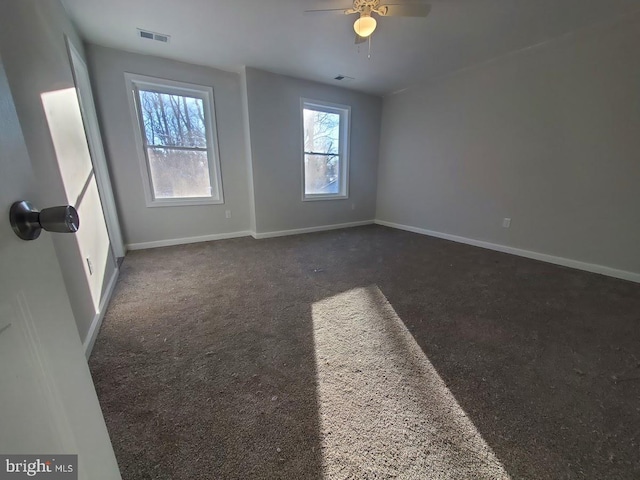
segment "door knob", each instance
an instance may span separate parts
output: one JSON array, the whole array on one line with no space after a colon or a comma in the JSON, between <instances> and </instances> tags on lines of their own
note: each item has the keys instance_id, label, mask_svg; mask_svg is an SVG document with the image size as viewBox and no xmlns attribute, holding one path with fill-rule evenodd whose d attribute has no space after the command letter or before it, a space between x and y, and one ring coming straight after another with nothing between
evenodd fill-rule
<instances>
[{"instance_id":1,"label":"door knob","mask_svg":"<svg viewBox=\"0 0 640 480\"><path fill-rule=\"evenodd\" d=\"M10 222L13 229L17 236L24 240L35 240L40 234L42 229L52 232L63 233L75 233L79 228L79 217L75 208L69 205L47 208L40 211L34 208L30 202L24 201L18 201L13 204L10 209Z\"/></svg>"}]
</instances>

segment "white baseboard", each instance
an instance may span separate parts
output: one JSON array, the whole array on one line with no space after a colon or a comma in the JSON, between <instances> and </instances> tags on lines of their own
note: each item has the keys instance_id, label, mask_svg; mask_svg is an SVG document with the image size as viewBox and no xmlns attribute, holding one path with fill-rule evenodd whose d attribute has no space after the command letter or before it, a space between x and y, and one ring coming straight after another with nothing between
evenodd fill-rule
<instances>
[{"instance_id":1,"label":"white baseboard","mask_svg":"<svg viewBox=\"0 0 640 480\"><path fill-rule=\"evenodd\" d=\"M326 225L318 226L296 229L277 231L254 233L251 235L256 239L262 239L301 234L332 230L369 225L373 224L375 220L367 220L365 221L361 221L338 224Z\"/></svg>"},{"instance_id":2,"label":"white baseboard","mask_svg":"<svg viewBox=\"0 0 640 480\"><path fill-rule=\"evenodd\" d=\"M640 273L631 272L565 258L488 242L459 236L386 221L376 219L375 224L439 238L515 255L542 261L554 264L586 271L640 283Z\"/></svg>"},{"instance_id":3,"label":"white baseboard","mask_svg":"<svg viewBox=\"0 0 640 480\"><path fill-rule=\"evenodd\" d=\"M209 241L236 238L250 236L252 236L252 232L246 231L238 231L240 232L235 232L219 234L215 234L200 236L180 238L138 243L134 243L126 245L127 250L137 250L171 246Z\"/></svg>"},{"instance_id":4,"label":"white baseboard","mask_svg":"<svg viewBox=\"0 0 640 480\"><path fill-rule=\"evenodd\" d=\"M95 314L88 332L83 342L83 346L86 359L88 360L96 340L105 312L114 290L120 270L116 267L108 284L100 303L98 312Z\"/></svg>"}]
</instances>

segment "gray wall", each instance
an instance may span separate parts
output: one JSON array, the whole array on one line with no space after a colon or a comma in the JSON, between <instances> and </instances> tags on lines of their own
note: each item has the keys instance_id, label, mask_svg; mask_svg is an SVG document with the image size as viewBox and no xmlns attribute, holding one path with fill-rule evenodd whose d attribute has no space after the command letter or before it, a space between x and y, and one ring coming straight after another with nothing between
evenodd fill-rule
<instances>
[{"instance_id":1,"label":"gray wall","mask_svg":"<svg viewBox=\"0 0 640 480\"><path fill-rule=\"evenodd\" d=\"M236 232L249 230L250 218L246 154L242 114L240 75L215 69L178 62L161 58L125 52L94 45L86 45L97 107L118 208L126 244L132 244ZM158 207L147 208L142 187L142 178L134 135L135 131L129 108L124 76L126 72L213 87L217 122L222 179L225 203L221 205ZM232 218L225 219L225 210L232 210Z\"/></svg>"},{"instance_id":2,"label":"gray wall","mask_svg":"<svg viewBox=\"0 0 640 480\"><path fill-rule=\"evenodd\" d=\"M18 1L3 1L0 19L0 46L7 75L30 157L32 161L35 175L42 189L40 198L43 203L40 208L68 203L67 195L58 164L58 160L43 106L42 94L75 87L72 74L64 36L68 36L82 54L82 43L59 1L22 0ZM80 336L84 342L96 312L91 289L104 287L115 271L116 265L106 238L106 251L96 252L96 248L105 249L105 242L98 245L79 245L79 239L86 238L78 234L92 233L99 225L104 229L104 221L98 200L89 210L80 205L81 231L76 235L56 235L52 236ZM92 280L90 285L86 278L84 255L105 259L103 278ZM62 161L83 162L89 157L65 158ZM95 190L95 177L86 184L86 191ZM97 291L98 298L103 292Z\"/></svg>"},{"instance_id":3,"label":"gray wall","mask_svg":"<svg viewBox=\"0 0 640 480\"><path fill-rule=\"evenodd\" d=\"M250 150L252 159L255 202L256 232L260 233L369 220L374 218L377 180L378 142L380 128L381 98L345 89L279 75L247 67L246 76L250 130ZM351 106L351 122L349 199L302 202L302 123L300 109L300 97L347 105Z\"/></svg>"},{"instance_id":4,"label":"gray wall","mask_svg":"<svg viewBox=\"0 0 640 480\"><path fill-rule=\"evenodd\" d=\"M242 112L242 116L244 132L245 146L245 151L247 166L247 170L249 189L248 188L249 198L250 220L249 225L250 231L255 235L256 229L255 198L253 184L254 183L253 176L252 154L251 147L251 136L249 116L247 89L247 83L246 66L241 72L241 90Z\"/></svg>"},{"instance_id":5,"label":"gray wall","mask_svg":"<svg viewBox=\"0 0 640 480\"><path fill-rule=\"evenodd\" d=\"M640 272L640 55L640 27L637 18L569 37L384 98L377 212L378 219L634 272ZM511 229L501 228L502 217L512 217Z\"/></svg>"}]
</instances>

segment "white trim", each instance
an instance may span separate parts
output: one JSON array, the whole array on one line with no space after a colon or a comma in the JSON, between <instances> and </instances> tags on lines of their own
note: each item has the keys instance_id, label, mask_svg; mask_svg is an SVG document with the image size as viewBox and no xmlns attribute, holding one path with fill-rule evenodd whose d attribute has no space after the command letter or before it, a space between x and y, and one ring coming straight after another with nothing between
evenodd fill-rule
<instances>
[{"instance_id":1,"label":"white trim","mask_svg":"<svg viewBox=\"0 0 640 480\"><path fill-rule=\"evenodd\" d=\"M344 200L349 198L350 143L351 129L351 106L322 101L301 97L300 102L300 119L302 128L300 138L300 142L302 165L301 171L302 175L302 201ZM338 193L332 194L307 194L305 190L305 167L304 122L304 113L305 107L319 111L338 114L340 117L340 136L339 140L340 174L339 178L340 182Z\"/></svg>"},{"instance_id":2,"label":"white trim","mask_svg":"<svg viewBox=\"0 0 640 480\"><path fill-rule=\"evenodd\" d=\"M374 223L380 225L393 228L461 243L537 260L576 269L622 279L638 283L640 283L640 273L621 270L609 267L551 255L493 243L445 233L420 228L376 219Z\"/></svg>"},{"instance_id":3,"label":"white trim","mask_svg":"<svg viewBox=\"0 0 640 480\"><path fill-rule=\"evenodd\" d=\"M83 346L86 359L88 360L91 354L94 345L108 305L116 285L119 273L119 269L117 267L114 271L101 300L98 311L95 315L88 332L83 342Z\"/></svg>"},{"instance_id":4,"label":"white trim","mask_svg":"<svg viewBox=\"0 0 640 480\"><path fill-rule=\"evenodd\" d=\"M87 66L71 39L65 35L70 63L81 111L92 162L111 246L116 257L122 257L126 254L118 217L116 205L105 154L95 105Z\"/></svg>"},{"instance_id":5,"label":"white trim","mask_svg":"<svg viewBox=\"0 0 640 480\"><path fill-rule=\"evenodd\" d=\"M218 135L215 106L214 92L212 87L124 72L131 117L134 125L134 134L140 168L143 180L143 188L147 207L163 207L224 204L224 198ZM139 113L139 98L137 93L138 87L153 89L178 95L187 95L200 98L203 102L207 143L207 153L211 188L217 194L210 197L195 197L155 198L149 164L147 147L143 134L142 119Z\"/></svg>"},{"instance_id":6,"label":"white trim","mask_svg":"<svg viewBox=\"0 0 640 480\"><path fill-rule=\"evenodd\" d=\"M256 233L252 234L255 239L262 239L285 236L303 234L324 231L355 227L374 224L374 220L364 220L366 221L361 221L337 224L319 226L296 229L268 232Z\"/></svg>"},{"instance_id":7,"label":"white trim","mask_svg":"<svg viewBox=\"0 0 640 480\"><path fill-rule=\"evenodd\" d=\"M249 236L253 236L253 233L248 231L237 231L239 232L234 232L219 234L213 234L201 236L177 238L164 240L127 244L127 250L139 250L178 245L196 243L210 241L236 238Z\"/></svg>"}]
</instances>

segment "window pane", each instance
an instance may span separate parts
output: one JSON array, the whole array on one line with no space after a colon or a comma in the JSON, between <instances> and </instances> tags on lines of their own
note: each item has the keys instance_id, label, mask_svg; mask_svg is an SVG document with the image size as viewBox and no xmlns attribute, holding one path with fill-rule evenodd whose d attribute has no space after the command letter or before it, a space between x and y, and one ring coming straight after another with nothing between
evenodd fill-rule
<instances>
[{"instance_id":1,"label":"window pane","mask_svg":"<svg viewBox=\"0 0 640 480\"><path fill-rule=\"evenodd\" d=\"M160 148L149 148L148 152L150 171L154 193L154 198L160 199L167 198L196 197L212 197L207 152L203 151L189 151Z\"/></svg>"},{"instance_id":2,"label":"window pane","mask_svg":"<svg viewBox=\"0 0 640 480\"><path fill-rule=\"evenodd\" d=\"M336 155L329 156L321 155L313 155L305 154L305 194L337 194L340 190L339 174L340 170L339 166L340 158Z\"/></svg>"},{"instance_id":3,"label":"window pane","mask_svg":"<svg viewBox=\"0 0 640 480\"><path fill-rule=\"evenodd\" d=\"M340 113L329 113L305 108L303 111L304 127L304 146L305 152L324 153L328 153L339 154Z\"/></svg>"},{"instance_id":4,"label":"window pane","mask_svg":"<svg viewBox=\"0 0 640 480\"><path fill-rule=\"evenodd\" d=\"M199 98L162 93L139 89L140 107L146 140L148 145L194 147L207 148L203 100Z\"/></svg>"}]
</instances>

